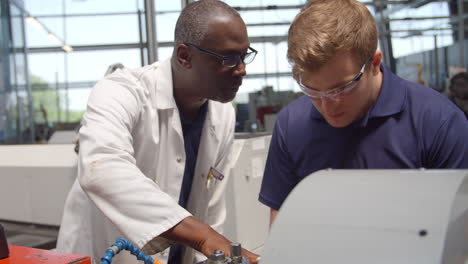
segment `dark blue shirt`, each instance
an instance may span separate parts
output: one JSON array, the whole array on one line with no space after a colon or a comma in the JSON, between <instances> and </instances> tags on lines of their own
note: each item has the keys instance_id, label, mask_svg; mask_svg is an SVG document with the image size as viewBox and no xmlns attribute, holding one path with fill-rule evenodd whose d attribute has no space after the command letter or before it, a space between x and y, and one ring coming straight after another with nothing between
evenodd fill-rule
<instances>
[{"instance_id":1,"label":"dark blue shirt","mask_svg":"<svg viewBox=\"0 0 468 264\"><path fill-rule=\"evenodd\" d=\"M186 155L186 160L181 190L179 200L179 205L186 208L191 189L198 151L202 131L208 107L208 101L203 104L194 120L189 120L185 118L180 114L181 123L184 137L184 144ZM168 264L181 264L183 252L184 249L182 244L176 243L171 247L168 260Z\"/></svg>"},{"instance_id":2,"label":"dark blue shirt","mask_svg":"<svg viewBox=\"0 0 468 264\"><path fill-rule=\"evenodd\" d=\"M382 67L383 78L381 91L374 105L363 118L344 128L335 128L329 125L314 106L309 98L304 96L296 100L282 110L278 115L272 137L259 198L259 201L273 209L278 210L289 193L303 178L316 171L327 168L342 169L368 169L441 168L468 168L468 122L461 111L444 96L430 88L404 80Z\"/></svg>"}]
</instances>

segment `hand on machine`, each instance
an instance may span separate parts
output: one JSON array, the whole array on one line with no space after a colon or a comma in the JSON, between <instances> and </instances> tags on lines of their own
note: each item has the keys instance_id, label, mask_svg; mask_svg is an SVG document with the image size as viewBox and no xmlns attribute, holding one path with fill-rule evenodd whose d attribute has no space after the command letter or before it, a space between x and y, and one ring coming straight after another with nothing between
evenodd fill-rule
<instances>
[{"instance_id":1,"label":"hand on machine","mask_svg":"<svg viewBox=\"0 0 468 264\"><path fill-rule=\"evenodd\" d=\"M197 263L198 264L247 264L258 263L260 257L243 249L239 243L230 243L230 256L226 256L224 252L220 250L214 250L211 254L207 260ZM108 264L112 263L113 257L118 254L123 250L128 250L131 254L135 255L137 259L142 261L146 264L164 264L160 262L160 261L149 256L140 251L140 250L129 241L123 238L119 238L106 250L106 254L101 257L101 264ZM251 262L245 257L242 254L252 257L256 256L255 262Z\"/></svg>"},{"instance_id":2,"label":"hand on machine","mask_svg":"<svg viewBox=\"0 0 468 264\"><path fill-rule=\"evenodd\" d=\"M230 248L230 256L226 256L223 251L219 250L214 250L208 259L202 262L198 263L199 264L249 264L251 263L247 258L242 255L242 249L241 244L237 243L231 243ZM260 258L258 256L255 260L256 264Z\"/></svg>"}]
</instances>

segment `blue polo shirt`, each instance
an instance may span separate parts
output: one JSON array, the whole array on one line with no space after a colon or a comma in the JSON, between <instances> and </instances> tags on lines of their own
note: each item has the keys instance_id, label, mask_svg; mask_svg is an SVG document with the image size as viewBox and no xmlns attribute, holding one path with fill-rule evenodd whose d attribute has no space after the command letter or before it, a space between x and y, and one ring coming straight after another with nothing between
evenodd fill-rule
<instances>
[{"instance_id":1,"label":"blue polo shirt","mask_svg":"<svg viewBox=\"0 0 468 264\"><path fill-rule=\"evenodd\" d=\"M374 105L363 118L343 128L334 128L328 124L312 103L310 98L303 96L290 104L279 113L274 129L259 197L259 201L273 209L278 210L289 193L303 178L316 171L327 168L340 169L386 169L423 168L468 168L468 122L462 112L444 96L434 90L424 86L401 79L382 66L383 78L381 91Z\"/></svg>"}]
</instances>

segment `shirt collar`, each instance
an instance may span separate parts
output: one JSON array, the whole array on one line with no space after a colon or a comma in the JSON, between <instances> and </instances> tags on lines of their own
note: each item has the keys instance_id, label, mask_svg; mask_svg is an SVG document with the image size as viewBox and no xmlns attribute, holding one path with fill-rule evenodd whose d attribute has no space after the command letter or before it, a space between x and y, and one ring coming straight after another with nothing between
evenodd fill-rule
<instances>
[{"instance_id":1,"label":"shirt collar","mask_svg":"<svg viewBox=\"0 0 468 264\"><path fill-rule=\"evenodd\" d=\"M178 109L177 105L173 95L173 78L171 64L171 60L170 58L163 61L152 64L155 69L156 81L156 85L155 89L156 93L155 107L158 109ZM206 106L206 119L211 125L213 129L218 125L223 122L223 117L219 115L216 111L211 111L215 104L219 104L220 103L209 100Z\"/></svg>"},{"instance_id":2,"label":"shirt collar","mask_svg":"<svg viewBox=\"0 0 468 264\"><path fill-rule=\"evenodd\" d=\"M209 100L208 100L204 103L203 103L198 112L195 118L196 119L191 120L186 118L181 112L180 114L180 118L183 125L190 126L194 124L201 123L202 125L205 119L206 115L206 114L208 111L208 104Z\"/></svg>"},{"instance_id":3,"label":"shirt collar","mask_svg":"<svg viewBox=\"0 0 468 264\"><path fill-rule=\"evenodd\" d=\"M394 74L385 66L381 64L382 78L382 86L378 97L373 107L369 110L368 114L370 118L375 117L388 116L400 113L404 110L407 94L407 87L404 83L404 80L400 78Z\"/></svg>"},{"instance_id":4,"label":"shirt collar","mask_svg":"<svg viewBox=\"0 0 468 264\"><path fill-rule=\"evenodd\" d=\"M172 73L171 62L170 58L163 61L152 64L155 69L156 81L156 88L155 86L156 94L156 98L155 107L158 109L172 109L177 107L173 94L173 78Z\"/></svg>"}]
</instances>

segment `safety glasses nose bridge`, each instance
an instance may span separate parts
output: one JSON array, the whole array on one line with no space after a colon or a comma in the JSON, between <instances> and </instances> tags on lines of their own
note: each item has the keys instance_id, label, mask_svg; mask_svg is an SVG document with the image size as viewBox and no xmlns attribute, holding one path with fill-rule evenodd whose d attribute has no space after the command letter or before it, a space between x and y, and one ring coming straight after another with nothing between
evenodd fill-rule
<instances>
[{"instance_id":1,"label":"safety glasses nose bridge","mask_svg":"<svg viewBox=\"0 0 468 264\"><path fill-rule=\"evenodd\" d=\"M321 94L319 97L320 101L321 100L325 98L335 101L337 101L339 97L341 94L339 91L338 93L334 93L328 94L329 93Z\"/></svg>"},{"instance_id":2,"label":"safety glasses nose bridge","mask_svg":"<svg viewBox=\"0 0 468 264\"><path fill-rule=\"evenodd\" d=\"M320 100L324 98L327 98L333 100L337 100L337 97L341 95L344 91L345 93L345 89L339 88L329 91L326 92L314 91L311 89L302 84L301 80L300 82L299 80L299 84L303 92L308 96L315 100Z\"/></svg>"}]
</instances>

